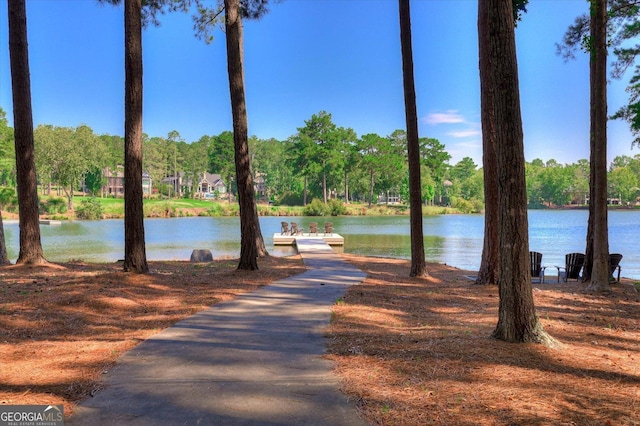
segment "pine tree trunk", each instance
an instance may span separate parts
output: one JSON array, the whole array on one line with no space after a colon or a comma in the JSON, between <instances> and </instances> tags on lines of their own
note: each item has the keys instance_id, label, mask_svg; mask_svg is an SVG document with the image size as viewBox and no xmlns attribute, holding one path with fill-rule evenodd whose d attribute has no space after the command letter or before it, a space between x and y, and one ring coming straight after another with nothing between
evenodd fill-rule
<instances>
[{"instance_id":1,"label":"pine tree trunk","mask_svg":"<svg viewBox=\"0 0 640 426\"><path fill-rule=\"evenodd\" d=\"M257 257L268 255L261 233L251 170L251 166L248 143L248 125L244 85L243 56L243 33L239 0L225 0L226 19L225 20L227 48L228 72L233 120L235 160L240 213L241 233L241 251L238 269L247 270L258 270Z\"/></svg>"},{"instance_id":2,"label":"pine tree trunk","mask_svg":"<svg viewBox=\"0 0 640 426\"><path fill-rule=\"evenodd\" d=\"M424 252L423 221L422 215L420 161L418 126L414 77L412 50L410 6L409 0L399 0L399 7L403 76L404 88L405 112L407 131L407 139L409 174L410 217L411 255L411 265L410 276L428 276Z\"/></svg>"},{"instance_id":3,"label":"pine tree trunk","mask_svg":"<svg viewBox=\"0 0 640 426\"><path fill-rule=\"evenodd\" d=\"M37 179L34 155L34 144L29 65L25 0L8 0L9 45L14 122L14 131L16 162L17 186L19 209L19 234L20 250L16 264L41 264L46 263L42 248L39 221Z\"/></svg>"},{"instance_id":4,"label":"pine tree trunk","mask_svg":"<svg viewBox=\"0 0 640 426\"><path fill-rule=\"evenodd\" d=\"M486 0L479 0L478 14L479 52L479 62L481 93L481 112L483 152L484 195L485 199L484 241L480 267L476 282L480 285L497 284L499 275L498 212L498 183L495 141L496 137L494 103L492 87L489 42L489 30Z\"/></svg>"},{"instance_id":5,"label":"pine tree trunk","mask_svg":"<svg viewBox=\"0 0 640 426\"><path fill-rule=\"evenodd\" d=\"M510 342L550 342L550 338L544 332L535 312L530 275L528 229L524 150L514 27L513 17L512 0L487 0L485 7L491 31L488 38L490 53L489 59L495 98L496 149L498 176L500 273L498 281L500 299L498 323L493 333L493 337Z\"/></svg>"},{"instance_id":6,"label":"pine tree trunk","mask_svg":"<svg viewBox=\"0 0 640 426\"><path fill-rule=\"evenodd\" d=\"M594 249L593 245L594 241L595 199L596 201L595 188L596 160L594 157L596 149L596 140L594 136L594 131L593 127L596 122L594 114L595 110L593 103L596 98L594 79L596 62L592 56L589 66L590 66L590 123L591 127L590 132L590 144L589 183L589 203L588 207L589 213L587 227L585 255L585 261L582 274L582 281L586 282L591 280L591 276L593 268Z\"/></svg>"},{"instance_id":7,"label":"pine tree trunk","mask_svg":"<svg viewBox=\"0 0 640 426\"><path fill-rule=\"evenodd\" d=\"M125 245L124 271L139 273L147 273L149 269L146 257L144 225L142 178L142 127L143 93L142 42L142 0L125 0L124 20L125 32L125 139L124 143L125 165L124 169L125 215L124 223Z\"/></svg>"},{"instance_id":8,"label":"pine tree trunk","mask_svg":"<svg viewBox=\"0 0 640 426\"><path fill-rule=\"evenodd\" d=\"M591 277L587 290L601 292L610 292L609 275L609 260L607 194L607 161L606 157L607 141L607 32L607 0L591 0L591 35L592 41L591 64L591 93L593 97L591 101L591 133L593 152L592 156L593 166L592 170L593 194L591 201L593 205L593 252Z\"/></svg>"}]
</instances>

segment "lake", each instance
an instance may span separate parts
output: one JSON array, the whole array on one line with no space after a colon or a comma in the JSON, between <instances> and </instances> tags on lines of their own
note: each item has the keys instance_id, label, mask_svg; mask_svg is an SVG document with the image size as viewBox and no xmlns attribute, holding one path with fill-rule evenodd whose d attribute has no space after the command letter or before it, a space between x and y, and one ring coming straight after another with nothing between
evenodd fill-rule
<instances>
[{"instance_id":1,"label":"lake","mask_svg":"<svg viewBox=\"0 0 640 426\"><path fill-rule=\"evenodd\" d=\"M308 222L334 222L334 230L345 238L344 248L335 248L346 253L410 259L409 216L349 216L324 218L298 217L260 217L261 229L270 253L279 257L296 252L292 247L273 246L272 234L280 232L280 221L297 222L307 229ZM145 219L146 250L148 260L188 260L194 248L209 248L216 257L239 257L240 230L238 218L192 217L194 218ZM123 258L124 246L124 233L123 220L66 221L59 225L42 225L42 242L46 259L53 261L81 260L99 262L112 262ZM428 261L444 263L464 269L477 270L481 259L484 219L483 215L440 215L424 217L425 255ZM584 252L588 212L584 210L530 210L529 215L530 249L543 253L543 266L564 265L564 254L571 252ZM640 211L610 211L609 216L609 236L610 252L624 254L621 264L623 276L640 280L640 260L638 239L640 228ZM9 256L14 262L17 257L19 248L18 224L8 223L4 225ZM550 268L546 274L555 274L555 268Z\"/></svg>"}]
</instances>

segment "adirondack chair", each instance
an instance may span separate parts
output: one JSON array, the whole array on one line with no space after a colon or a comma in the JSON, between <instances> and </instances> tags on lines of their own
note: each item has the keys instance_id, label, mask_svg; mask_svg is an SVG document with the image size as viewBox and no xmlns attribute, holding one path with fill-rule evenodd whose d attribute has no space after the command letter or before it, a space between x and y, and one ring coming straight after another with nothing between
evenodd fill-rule
<instances>
[{"instance_id":1,"label":"adirondack chair","mask_svg":"<svg viewBox=\"0 0 640 426\"><path fill-rule=\"evenodd\" d=\"M287 222L281 222L281 235L290 235L290 231L289 226Z\"/></svg>"},{"instance_id":2,"label":"adirondack chair","mask_svg":"<svg viewBox=\"0 0 640 426\"><path fill-rule=\"evenodd\" d=\"M333 233L333 223L331 222L326 222L324 225L324 235L332 235Z\"/></svg>"},{"instance_id":3,"label":"adirondack chair","mask_svg":"<svg viewBox=\"0 0 640 426\"><path fill-rule=\"evenodd\" d=\"M617 253L615 254L609 254L609 262L610 266L609 270L610 274L610 281L618 282L619 284L620 280L621 268L619 264L624 255ZM617 278L613 277L617 269Z\"/></svg>"},{"instance_id":4,"label":"adirondack chair","mask_svg":"<svg viewBox=\"0 0 640 426\"><path fill-rule=\"evenodd\" d=\"M313 222L309 223L309 235L314 234L317 236L318 234L318 225L316 222Z\"/></svg>"},{"instance_id":5,"label":"adirondack chair","mask_svg":"<svg viewBox=\"0 0 640 426\"><path fill-rule=\"evenodd\" d=\"M532 251L529 253L530 257L530 269L532 280L537 278L539 283L544 283L544 279L545 267L541 266L542 253Z\"/></svg>"},{"instance_id":6,"label":"adirondack chair","mask_svg":"<svg viewBox=\"0 0 640 426\"><path fill-rule=\"evenodd\" d=\"M570 279L580 280L580 273L583 267L585 259L585 255L581 253L570 253L565 255L565 266L555 266L558 270L558 284L562 278L562 282L566 282Z\"/></svg>"},{"instance_id":7,"label":"adirondack chair","mask_svg":"<svg viewBox=\"0 0 640 426\"><path fill-rule=\"evenodd\" d=\"M291 222L291 235L303 235L304 230L302 227L298 227L298 224L295 222Z\"/></svg>"}]
</instances>

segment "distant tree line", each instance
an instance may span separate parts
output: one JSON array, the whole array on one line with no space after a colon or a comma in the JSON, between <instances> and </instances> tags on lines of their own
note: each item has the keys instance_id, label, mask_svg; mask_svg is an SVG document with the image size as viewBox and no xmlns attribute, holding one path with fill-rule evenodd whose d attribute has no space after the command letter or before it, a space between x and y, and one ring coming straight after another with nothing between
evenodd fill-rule
<instances>
[{"instance_id":1,"label":"distant tree line","mask_svg":"<svg viewBox=\"0 0 640 426\"><path fill-rule=\"evenodd\" d=\"M321 112L312 116L298 132L285 140L250 138L249 142L254 174L263 182L265 199L278 204L303 205L315 198L322 200L334 199L371 204L391 202L408 203L408 175L405 131L397 130L386 137L371 133L358 137L352 129L337 126L329 113ZM55 186L70 203L72 194L84 184L91 193L98 196L104 183L103 169L114 169L123 163L123 139L119 136L95 134L89 126L83 125L74 128L40 125L34 130L39 185L46 194ZM143 166L152 178L154 192L163 197L174 197L177 192L173 185L161 182L166 177L184 173L185 181L193 183L182 196L193 197L196 191L195 185L204 172L220 174L229 188L234 191L233 133L229 130L188 143L174 130L165 137L143 137ZM434 205L449 205L468 212L480 211L483 207L484 188L483 170L468 156L452 165L444 144L433 138L420 138L420 152L423 203ZM530 208L588 204L589 188L589 161L584 159L572 164L561 164L554 160L535 159L526 165L527 191ZM614 157L608 172L608 196L613 204L634 205L640 192L640 155ZM16 182L13 131L8 125L5 112L0 109L0 186L15 187Z\"/></svg>"}]
</instances>

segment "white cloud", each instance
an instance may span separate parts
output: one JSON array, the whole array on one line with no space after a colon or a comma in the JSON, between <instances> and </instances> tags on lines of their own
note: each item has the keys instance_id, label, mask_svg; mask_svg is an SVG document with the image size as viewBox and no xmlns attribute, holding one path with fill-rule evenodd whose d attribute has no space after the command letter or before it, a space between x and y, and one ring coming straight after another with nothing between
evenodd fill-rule
<instances>
[{"instance_id":1,"label":"white cloud","mask_svg":"<svg viewBox=\"0 0 640 426\"><path fill-rule=\"evenodd\" d=\"M423 119L427 124L432 125L445 124L464 123L465 121L463 116L459 114L456 110L449 110L442 113L430 113Z\"/></svg>"},{"instance_id":2,"label":"white cloud","mask_svg":"<svg viewBox=\"0 0 640 426\"><path fill-rule=\"evenodd\" d=\"M468 130L452 131L447 133L447 136L448 135L455 138L465 138L479 136L481 135L481 131L477 129L466 129Z\"/></svg>"}]
</instances>

